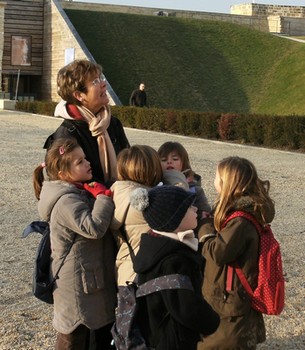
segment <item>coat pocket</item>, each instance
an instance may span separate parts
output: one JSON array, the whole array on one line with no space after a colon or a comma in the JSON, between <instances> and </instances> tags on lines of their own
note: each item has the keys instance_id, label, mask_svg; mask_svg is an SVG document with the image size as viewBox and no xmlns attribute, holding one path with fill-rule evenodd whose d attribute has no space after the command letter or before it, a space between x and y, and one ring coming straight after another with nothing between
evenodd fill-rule
<instances>
[{"instance_id":1,"label":"coat pocket","mask_svg":"<svg viewBox=\"0 0 305 350\"><path fill-rule=\"evenodd\" d=\"M82 279L83 289L85 294L92 294L97 292L102 289L103 289L104 286L103 269L100 267L93 269L87 266L83 265L81 265L82 273Z\"/></svg>"}]
</instances>

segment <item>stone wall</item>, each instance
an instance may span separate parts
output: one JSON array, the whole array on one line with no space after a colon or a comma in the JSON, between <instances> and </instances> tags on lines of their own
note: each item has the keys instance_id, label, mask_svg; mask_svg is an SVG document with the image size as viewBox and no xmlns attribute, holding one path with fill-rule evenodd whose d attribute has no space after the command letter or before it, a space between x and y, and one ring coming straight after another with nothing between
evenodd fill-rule
<instances>
[{"instance_id":1,"label":"stone wall","mask_svg":"<svg viewBox=\"0 0 305 350\"><path fill-rule=\"evenodd\" d=\"M256 17L267 18L268 24L269 32L295 36L305 35L305 7L301 6L273 5L258 4L252 3L247 4L233 5L229 8L232 15L256 16Z\"/></svg>"},{"instance_id":2,"label":"stone wall","mask_svg":"<svg viewBox=\"0 0 305 350\"><path fill-rule=\"evenodd\" d=\"M230 6L230 13L233 15L261 16L265 16L265 17L273 15L276 16L290 17L303 18L305 17L305 7L301 6L274 5L269 5L252 3L243 4L235 5Z\"/></svg>"},{"instance_id":3,"label":"stone wall","mask_svg":"<svg viewBox=\"0 0 305 350\"><path fill-rule=\"evenodd\" d=\"M56 82L58 70L68 63L68 55L74 59L87 59L94 61L93 57L78 34L57 0L46 0L44 7L44 41L43 54L44 60L42 85L43 97L45 99L50 99L54 101L59 101L60 99L57 93L57 86ZM112 105L121 103L109 84L108 85L108 96Z\"/></svg>"},{"instance_id":4,"label":"stone wall","mask_svg":"<svg viewBox=\"0 0 305 350\"><path fill-rule=\"evenodd\" d=\"M4 21L5 7L6 3L0 3L0 72L2 72L2 61L3 57L4 41ZM2 74L0 74L0 91L2 91Z\"/></svg>"},{"instance_id":5,"label":"stone wall","mask_svg":"<svg viewBox=\"0 0 305 350\"><path fill-rule=\"evenodd\" d=\"M304 36L305 34L305 18L282 17L281 17L282 21L281 31L277 33L279 33L284 34L292 36Z\"/></svg>"},{"instance_id":6,"label":"stone wall","mask_svg":"<svg viewBox=\"0 0 305 350\"><path fill-rule=\"evenodd\" d=\"M43 99L51 99L56 102L59 98L57 91L56 79L58 70L65 65L65 50L68 48L74 48L74 55L75 59L87 58L87 57L80 45L76 39L72 28L69 27L63 14L58 6L53 0L48 0L44 6L44 33L43 60L44 64L43 69L44 73L42 83Z\"/></svg>"},{"instance_id":7,"label":"stone wall","mask_svg":"<svg viewBox=\"0 0 305 350\"><path fill-rule=\"evenodd\" d=\"M64 9L72 9L107 12L117 12L131 14L145 15L154 16L158 15L161 11L168 16L172 16L184 18L190 18L204 20L222 21L234 23L247 26L262 31L269 32L267 19L260 16L253 16L235 15L219 13L195 11L178 10L159 8L153 8L129 6L103 4L89 3L83 3L75 1L74 2L61 0L59 2Z\"/></svg>"},{"instance_id":8,"label":"stone wall","mask_svg":"<svg viewBox=\"0 0 305 350\"><path fill-rule=\"evenodd\" d=\"M129 6L75 2L60 0L61 6L65 9L72 9L108 12L116 12L132 14L149 15L149 16L162 14L167 16L171 16L204 20L222 21L229 22L250 27L259 31L277 33L291 35L305 35L305 7L299 6L264 5L251 3L231 6L231 14L215 13L211 12L191 11L166 9Z\"/></svg>"}]
</instances>

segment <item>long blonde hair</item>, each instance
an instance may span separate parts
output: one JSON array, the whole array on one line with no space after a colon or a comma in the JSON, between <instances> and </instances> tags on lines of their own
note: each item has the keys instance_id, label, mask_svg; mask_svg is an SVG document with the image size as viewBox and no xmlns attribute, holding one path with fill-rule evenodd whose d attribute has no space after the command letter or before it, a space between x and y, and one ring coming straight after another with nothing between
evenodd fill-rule
<instances>
[{"instance_id":1,"label":"long blonde hair","mask_svg":"<svg viewBox=\"0 0 305 350\"><path fill-rule=\"evenodd\" d=\"M219 174L221 191L215 205L214 220L214 224L217 231L220 231L227 215L232 211L237 200L244 196L248 196L253 200L254 208L254 212L256 213L263 223L265 223L265 216L264 209L266 202L272 203L269 193L270 184L269 181L264 181L259 178L255 167L252 162L244 158L235 156L231 157L228 157L220 161L217 168Z\"/></svg>"},{"instance_id":2,"label":"long blonde hair","mask_svg":"<svg viewBox=\"0 0 305 350\"><path fill-rule=\"evenodd\" d=\"M127 180L136 182L147 186L152 187L158 184L162 180L163 174L160 160L157 151L151 147L146 145L135 145L127 149L122 150L119 154L117 160L118 180Z\"/></svg>"},{"instance_id":3,"label":"long blonde hair","mask_svg":"<svg viewBox=\"0 0 305 350\"><path fill-rule=\"evenodd\" d=\"M35 196L39 201L42 187L43 183L45 180L43 172L45 168L47 174L50 180L60 180L59 174L60 170L62 173L69 174L71 167L71 152L80 146L74 138L59 138L53 142L51 146L48 150L45 157L45 162L41 164L34 170L33 177L33 184Z\"/></svg>"}]
</instances>

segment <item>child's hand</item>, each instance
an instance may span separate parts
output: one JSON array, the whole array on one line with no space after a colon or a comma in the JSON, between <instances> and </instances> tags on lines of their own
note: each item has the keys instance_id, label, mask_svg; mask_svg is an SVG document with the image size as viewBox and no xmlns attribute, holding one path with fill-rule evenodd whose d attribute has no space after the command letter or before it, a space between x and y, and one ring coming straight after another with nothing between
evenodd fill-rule
<instances>
[{"instance_id":1,"label":"child's hand","mask_svg":"<svg viewBox=\"0 0 305 350\"><path fill-rule=\"evenodd\" d=\"M186 178L186 181L189 183L194 181L194 173L191 169L187 169L181 172L185 175Z\"/></svg>"},{"instance_id":2,"label":"child's hand","mask_svg":"<svg viewBox=\"0 0 305 350\"><path fill-rule=\"evenodd\" d=\"M101 183L95 182L93 182L89 184L84 183L84 189L91 193L95 198L99 195L105 195L111 198L112 198L112 191L108 189L103 185Z\"/></svg>"}]
</instances>

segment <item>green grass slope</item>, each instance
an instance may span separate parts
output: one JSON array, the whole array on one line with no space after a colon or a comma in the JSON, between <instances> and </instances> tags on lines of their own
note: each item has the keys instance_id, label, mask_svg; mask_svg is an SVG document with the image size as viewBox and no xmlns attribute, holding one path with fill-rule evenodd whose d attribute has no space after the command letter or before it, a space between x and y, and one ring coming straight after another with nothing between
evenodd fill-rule
<instances>
[{"instance_id":1,"label":"green grass slope","mask_svg":"<svg viewBox=\"0 0 305 350\"><path fill-rule=\"evenodd\" d=\"M116 13L73 10L65 11L96 61L102 65L107 78L123 104L127 105L131 91L142 81L146 84L149 103L152 107L183 109L203 111L250 113L288 115L295 114L304 115L305 107L305 44L295 42L226 22L208 21L170 17L158 17Z\"/></svg>"}]
</instances>

